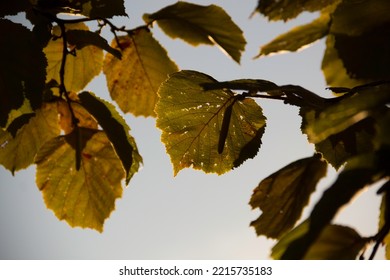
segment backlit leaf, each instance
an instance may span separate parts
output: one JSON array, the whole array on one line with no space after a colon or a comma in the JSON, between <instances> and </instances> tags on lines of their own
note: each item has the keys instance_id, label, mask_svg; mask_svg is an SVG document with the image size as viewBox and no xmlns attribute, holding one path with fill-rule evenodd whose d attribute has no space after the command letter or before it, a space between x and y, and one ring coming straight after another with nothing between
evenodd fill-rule
<instances>
[{"instance_id":1,"label":"backlit leaf","mask_svg":"<svg viewBox=\"0 0 390 280\"><path fill-rule=\"evenodd\" d=\"M105 133L87 129L80 129L81 136L85 139L89 139L81 153L81 163L79 172L75 168L75 164L74 149L71 144L72 142L72 134L57 137L47 142L40 150L35 160L37 165L36 183L42 194L47 207L53 211L59 220L67 220L67 223L73 227L91 228L102 232L104 222L115 208L115 200L122 195L121 181L125 176L122 165Z\"/></svg>"},{"instance_id":2,"label":"backlit leaf","mask_svg":"<svg viewBox=\"0 0 390 280\"><path fill-rule=\"evenodd\" d=\"M369 117L380 109L385 107L386 103L390 102L390 84L384 84L366 88L351 96L342 100L334 105L330 106L322 112L320 113L319 117L314 120L314 122L308 124L306 131L310 141L313 143L319 143L330 136L341 132L353 125Z\"/></svg>"},{"instance_id":3,"label":"backlit leaf","mask_svg":"<svg viewBox=\"0 0 390 280\"><path fill-rule=\"evenodd\" d=\"M330 18L329 14L323 14L319 18L308 24L296 27L284 34L280 35L270 42L263 46L262 46L259 54L257 57L264 55L281 51L296 51L301 48L320 39L326 35L327 35L329 28L329 24Z\"/></svg>"},{"instance_id":4,"label":"backlit leaf","mask_svg":"<svg viewBox=\"0 0 390 280\"><path fill-rule=\"evenodd\" d=\"M305 206L308 204L310 196L315 190L315 188L320 179L326 175L327 165L325 161L321 159L319 155L315 155L312 157L301 159L288 165L261 181L254 191L250 201L251 208L259 208L262 212L259 218L250 224L255 228L258 235L264 235L271 238L278 238L293 227L300 217Z\"/></svg>"},{"instance_id":5,"label":"backlit leaf","mask_svg":"<svg viewBox=\"0 0 390 280\"><path fill-rule=\"evenodd\" d=\"M77 92L81 90L97 75L101 72L103 63L103 50L95 46L88 46L78 50L73 46L67 46L71 49L75 50L75 55L67 55L65 69L65 85L67 90L70 91ZM48 62L46 81L47 83L53 79L60 83L60 70L63 54L63 42L61 38L52 39L44 49ZM77 24L66 25L68 30L72 29L81 30L88 30L88 27L82 23ZM59 27L55 25L53 33L61 34Z\"/></svg>"},{"instance_id":6,"label":"backlit leaf","mask_svg":"<svg viewBox=\"0 0 390 280\"><path fill-rule=\"evenodd\" d=\"M14 173L14 172L27 167L33 163L35 156L39 149L46 141L59 135L58 117L57 108L55 103L45 103L41 109L36 110L35 116L31 117L28 122L17 131L14 138L10 133L0 129L0 163L7 169Z\"/></svg>"},{"instance_id":7,"label":"backlit leaf","mask_svg":"<svg viewBox=\"0 0 390 280\"><path fill-rule=\"evenodd\" d=\"M104 62L104 67L103 71L106 76L108 88L111 96L117 103L123 112L129 112L137 116L141 115L146 116L155 116L154 109L157 99L157 92L160 85L167 78L169 74L177 71L178 69L176 65L168 56L166 51L153 37L151 32L145 29L137 29L135 32L128 36L119 37L119 40L123 56L121 60L118 59L109 54L106 55ZM112 43L113 48L117 48L116 39Z\"/></svg>"},{"instance_id":8,"label":"backlit leaf","mask_svg":"<svg viewBox=\"0 0 390 280\"><path fill-rule=\"evenodd\" d=\"M336 214L342 207L352 200L355 195L366 187L383 178L388 170L388 166L390 166L389 157L389 153L384 151L380 151L373 153L360 155L348 160L344 169L339 175L337 179L323 194L321 198L314 207L309 218L310 223L309 230L303 235L290 243L287 249L283 254L282 259L302 259L320 235L324 228L329 225Z\"/></svg>"},{"instance_id":9,"label":"backlit leaf","mask_svg":"<svg viewBox=\"0 0 390 280\"><path fill-rule=\"evenodd\" d=\"M217 89L224 89L226 88L234 90L244 90L252 92L275 92L275 93L279 91L279 86L272 82L266 80L256 79L237 79L239 80L235 80L222 82L206 83L202 85L206 90ZM280 95L283 93L279 93Z\"/></svg>"},{"instance_id":10,"label":"backlit leaf","mask_svg":"<svg viewBox=\"0 0 390 280\"><path fill-rule=\"evenodd\" d=\"M42 102L42 93L45 85L46 65L46 59L39 44L30 30L23 26L4 19L0 19L0 37L2 41L0 45L0 52L2 56L0 67L0 127L5 127L8 121L8 116L11 111L19 109L25 103L27 99L32 109L38 109Z\"/></svg>"},{"instance_id":11,"label":"backlit leaf","mask_svg":"<svg viewBox=\"0 0 390 280\"><path fill-rule=\"evenodd\" d=\"M162 84L159 90L160 99L156 106L157 125L162 131L162 140L170 157L176 174L183 168L190 167L208 172L214 172L220 174L224 173L241 164L247 159L255 156L261 144L261 139L265 126L265 118L260 107L251 99L245 99L241 100L229 90L203 90L203 84L216 82L213 78L205 74L193 71L181 71L171 75L169 79ZM218 147L225 110L234 102L228 133L222 153L218 153Z\"/></svg>"},{"instance_id":12,"label":"backlit leaf","mask_svg":"<svg viewBox=\"0 0 390 280\"><path fill-rule=\"evenodd\" d=\"M282 20L286 21L292 19L296 17L301 13L305 11L312 12L319 11L327 7L336 3L340 2L340 0L324 0L320 1L316 0L259 0L257 5L256 11L266 16L271 20Z\"/></svg>"},{"instance_id":13,"label":"backlit leaf","mask_svg":"<svg viewBox=\"0 0 390 280\"><path fill-rule=\"evenodd\" d=\"M126 173L126 184L128 184L133 175L138 171L142 159L138 152L136 144L133 137L129 133L130 129L123 118L118 113L113 105L99 98L93 94L88 92L83 92L78 95L82 104L98 121L100 125L104 130L108 138L112 143L117 154L121 161Z\"/></svg>"},{"instance_id":14,"label":"backlit leaf","mask_svg":"<svg viewBox=\"0 0 390 280\"><path fill-rule=\"evenodd\" d=\"M221 48L239 64L241 55L244 50L246 43L243 33L239 27L234 23L230 17L222 8L215 5L203 6L181 1L164 8L159 11L152 14L145 14L144 19L146 23L150 23L156 21L162 30L168 35L173 38L180 38L192 45L205 44L211 45L216 44Z\"/></svg>"},{"instance_id":15,"label":"backlit leaf","mask_svg":"<svg viewBox=\"0 0 390 280\"><path fill-rule=\"evenodd\" d=\"M367 243L367 239L361 237L354 229L344 226L331 224L325 227L324 229L314 244L309 249L304 258L308 260L343 260L356 259L357 256ZM308 231L309 227L308 221L306 221L301 224L286 234L282 236L278 243L272 248L272 259L280 259L290 243L303 235Z\"/></svg>"},{"instance_id":16,"label":"backlit leaf","mask_svg":"<svg viewBox=\"0 0 390 280\"><path fill-rule=\"evenodd\" d=\"M109 45L105 39L98 34L97 33L86 30L68 30L67 33L67 37L68 41L71 45L75 45L77 49L81 49L87 46L93 45L94 46L101 48L115 56L116 58L120 59L121 57L121 52L118 50L113 48Z\"/></svg>"}]
</instances>

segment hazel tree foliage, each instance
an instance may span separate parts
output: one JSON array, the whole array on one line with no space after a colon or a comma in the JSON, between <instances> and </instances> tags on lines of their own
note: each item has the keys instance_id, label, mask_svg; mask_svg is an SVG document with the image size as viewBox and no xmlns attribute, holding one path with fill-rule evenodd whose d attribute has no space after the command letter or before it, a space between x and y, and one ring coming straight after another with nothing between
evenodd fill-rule
<instances>
[{"instance_id":1,"label":"hazel tree foliage","mask_svg":"<svg viewBox=\"0 0 390 280\"><path fill-rule=\"evenodd\" d=\"M168 37L181 39L194 46L202 44L219 46L233 61L239 63L246 44L243 32L223 8L215 5L204 6L181 1L149 14L143 14L144 25L131 29L115 26L115 16L127 16L123 0L5 0L0 3L0 36L5 44L0 45L3 58L0 67L0 164L13 174L31 165L36 164L36 183L48 208L71 226L103 230L104 222L115 208L115 200L121 197L123 190L122 183L128 184L143 162L130 129L121 113L153 117L162 133L161 139L170 157L175 175L184 168L193 168L209 173L225 174L258 154L267 122L258 99L269 99L299 108L299 114L302 119L301 131L314 146L313 156L296 160L265 178L260 178L249 202L252 208L261 210L260 216L250 223L258 235L277 240L270 255L276 259L373 259L381 243L386 247L386 257L390 260L390 137L388 128L390 124L390 2L386 0L330 0L324 1L302 0L260 0L253 13L260 13L271 21L292 19L304 12L317 12L318 18L307 24L295 27L260 48L256 59L282 51L295 51L322 38L327 42L321 67L329 88L329 97L325 98L297 85L279 85L261 78L218 81L206 73L190 70L180 70L152 32L157 24ZM373 236L360 236L355 229L332 223L335 215L363 189L380 185L376 193L382 197L382 205L372 205L380 209L377 233ZM330 165L338 171L337 178L325 191L307 218L302 222L301 213ZM85 91L86 84L103 72L112 101L103 100L97 93ZM14 22L10 16L22 13L31 24L31 29ZM102 29L109 29L114 37L111 43L102 36ZM64 13L78 17L63 17ZM114 101L122 112L117 112Z\"/></svg>"}]
</instances>

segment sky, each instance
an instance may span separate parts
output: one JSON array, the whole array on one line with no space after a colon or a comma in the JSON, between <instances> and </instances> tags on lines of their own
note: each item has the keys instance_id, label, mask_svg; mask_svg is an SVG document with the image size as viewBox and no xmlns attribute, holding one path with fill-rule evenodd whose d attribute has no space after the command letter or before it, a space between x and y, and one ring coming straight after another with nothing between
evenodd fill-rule
<instances>
[{"instance_id":1,"label":"sky","mask_svg":"<svg viewBox=\"0 0 390 280\"><path fill-rule=\"evenodd\" d=\"M122 198L116 201L116 208L105 224L103 234L89 229L71 228L65 221L59 221L45 205L42 196L35 183L35 166L18 172L14 176L0 165L0 259L268 259L275 241L256 236L255 230L248 225L260 215L259 210L252 210L248 203L254 189L262 179L293 161L314 154L314 148L300 131L301 120L298 116L298 109L274 100L257 100L267 118L267 126L258 155L234 170L224 175L205 174L187 168L174 177L171 162L160 139L161 132L157 129L153 118L125 116L144 162L143 167L124 190ZM257 0L237 2L233 0L217 1L194 1L189 2L203 5L216 4L224 8L243 31L248 43L239 65L220 51L217 47L205 46L193 47L178 39L174 40L168 37L155 25L151 32L167 50L169 55L181 69L190 69L206 73L221 81L244 78L267 79L280 85L293 84L302 86L320 95L330 97L320 68L325 45L323 39L299 52L276 55L253 60L258 53L259 47L293 26L309 22L318 15L306 13L297 19L286 23L274 22L270 23L259 14L249 18L257 4ZM356 228L359 233L365 236L372 235L377 231L377 222L380 199L375 194L376 188L370 188L337 216L335 222ZM132 28L143 24L142 13L151 13L176 2L167 0L149 1L127 0L125 4L129 18L120 17L113 20L116 25ZM327 177L321 181L302 217L307 216L311 208L321 194L335 179L335 171L329 168ZM100 75L88 85L87 89L110 101L104 76ZM382 249L377 258L384 258Z\"/></svg>"}]
</instances>

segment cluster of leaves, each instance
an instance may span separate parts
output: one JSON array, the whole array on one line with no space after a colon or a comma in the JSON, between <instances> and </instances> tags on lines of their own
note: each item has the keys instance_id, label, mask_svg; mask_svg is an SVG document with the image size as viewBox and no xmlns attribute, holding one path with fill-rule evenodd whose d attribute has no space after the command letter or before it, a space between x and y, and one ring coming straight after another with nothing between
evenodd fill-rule
<instances>
[{"instance_id":1,"label":"cluster of leaves","mask_svg":"<svg viewBox=\"0 0 390 280\"><path fill-rule=\"evenodd\" d=\"M260 217L251 223L258 234L279 240L272 252L272 257L290 259L356 258L370 242L375 243L370 259L374 256L379 245L390 243L389 184L390 135L387 130L390 121L389 42L390 4L385 0L330 0L326 1L306 0L261 0L255 10L272 20L289 20L306 11L318 11L320 16L311 23L294 28L261 48L259 57L280 51L294 51L325 36L327 47L323 60L322 68L328 84L336 96L326 99L301 87L292 85L279 86L269 81L247 79L219 82L207 74L186 70L180 71L153 35L153 27L156 23L169 37L181 39L193 45L203 44L218 45L238 64L246 43L241 30L223 9L214 5L202 6L181 1L143 17L146 25L131 29L116 26L109 20L112 16L126 16L123 0L108 1L98 0L27 0L14 2L9 0L0 3L0 35L7 43L0 46L2 53L7 54L1 66L0 101L0 163L13 173L34 163L38 166L36 181L47 205L59 219L64 219L71 225L102 230L104 221L114 208L116 198L121 196L123 179L128 183L143 162L128 126L112 104L83 89L101 70L105 74L110 95L124 113L156 117L157 126L162 132L162 140L171 159L175 174L188 167L221 174L239 166L246 160L256 156L266 124L266 118L255 99L265 98L277 100L300 108L302 130L316 149L314 156L295 161L261 181L254 191L249 205L262 211ZM340 208L350 201L360 190L377 182L384 184L377 192L383 196L378 234L363 238L352 228L331 223ZM341 170L336 180L324 193L306 221L296 225L318 183L325 175L329 164ZM29 29L6 18L23 11L33 27ZM109 27L114 36L110 45L100 34L104 27ZM98 29L92 32L85 22L97 21ZM75 19L61 17L62 13L82 15ZM385 252L390 259L390 245Z\"/></svg>"}]
</instances>

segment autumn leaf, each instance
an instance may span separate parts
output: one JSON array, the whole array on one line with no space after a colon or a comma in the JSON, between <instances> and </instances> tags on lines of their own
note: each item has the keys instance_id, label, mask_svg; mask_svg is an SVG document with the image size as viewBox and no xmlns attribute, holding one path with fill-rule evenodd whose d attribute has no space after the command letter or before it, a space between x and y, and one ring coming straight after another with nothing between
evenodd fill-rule
<instances>
[{"instance_id":1,"label":"autumn leaf","mask_svg":"<svg viewBox=\"0 0 390 280\"><path fill-rule=\"evenodd\" d=\"M66 59L64 80L67 91L77 92L81 90L96 76L101 72L103 64L103 52L101 48L91 45L77 50L73 45L73 51L75 51L75 55L67 55ZM48 61L46 81L47 83L53 79L60 83L60 71L63 54L63 42L61 38L54 38L49 41L48 45L43 49ZM88 30L88 27L82 23L72 24L66 25L67 30ZM61 34L60 28L56 25L53 29L53 33ZM72 49L72 45L67 47Z\"/></svg>"},{"instance_id":2,"label":"autumn leaf","mask_svg":"<svg viewBox=\"0 0 390 280\"><path fill-rule=\"evenodd\" d=\"M229 90L218 89L214 90L204 90L203 84L217 82L211 77L202 73L187 70L172 74L169 79L162 84L159 90L160 99L156 106L157 125L162 131L162 140L171 159L175 175L183 168L190 167L220 174L224 173L241 164L247 159L255 156L261 144L261 139L265 126L265 118L260 107L251 99L241 98ZM225 141L223 148L219 148L224 116L231 105L231 116Z\"/></svg>"},{"instance_id":3,"label":"autumn leaf","mask_svg":"<svg viewBox=\"0 0 390 280\"><path fill-rule=\"evenodd\" d=\"M74 143L75 139L72 133L65 136L59 136L45 143L40 150L36 157L35 162L37 166L36 182L38 187L42 194L47 207L52 210L60 220L66 220L68 224L75 228L77 226L102 231L104 222L115 208L115 200L122 195L121 181L125 176L122 165L105 133L94 130L81 128L79 132L85 141L85 146L81 154L81 163L79 172L75 168Z\"/></svg>"},{"instance_id":4,"label":"autumn leaf","mask_svg":"<svg viewBox=\"0 0 390 280\"><path fill-rule=\"evenodd\" d=\"M310 196L315 190L315 188L320 179L326 175L327 163L322 159L320 155L315 155L312 157L301 159L289 164L261 181L254 191L250 201L251 208L259 208L262 212L259 218L252 222L250 226L254 226L258 235L264 235L271 238L278 238L293 227L300 217L305 206L308 204Z\"/></svg>"},{"instance_id":5,"label":"autumn leaf","mask_svg":"<svg viewBox=\"0 0 390 280\"><path fill-rule=\"evenodd\" d=\"M165 49L153 37L151 32L145 29L138 29L128 36L122 36L118 38L122 52L122 59L120 60L108 53L105 58L103 70L107 80L108 89L113 100L114 99L124 113L130 112L136 116L142 115L145 116L155 116L154 109L157 99L157 92L160 84L167 79L168 74L178 71L176 64L169 58ZM112 41L112 48L118 48L116 40Z\"/></svg>"},{"instance_id":6,"label":"autumn leaf","mask_svg":"<svg viewBox=\"0 0 390 280\"><path fill-rule=\"evenodd\" d=\"M168 35L173 38L180 38L190 44L195 45L202 44L217 45L232 58L239 63L243 51L245 47L246 43L242 30L235 24L227 13L220 7L215 5L203 6L180 1L172 5L166 7L152 14L144 14L143 18L148 25L154 21L156 21L160 28Z\"/></svg>"}]
</instances>

